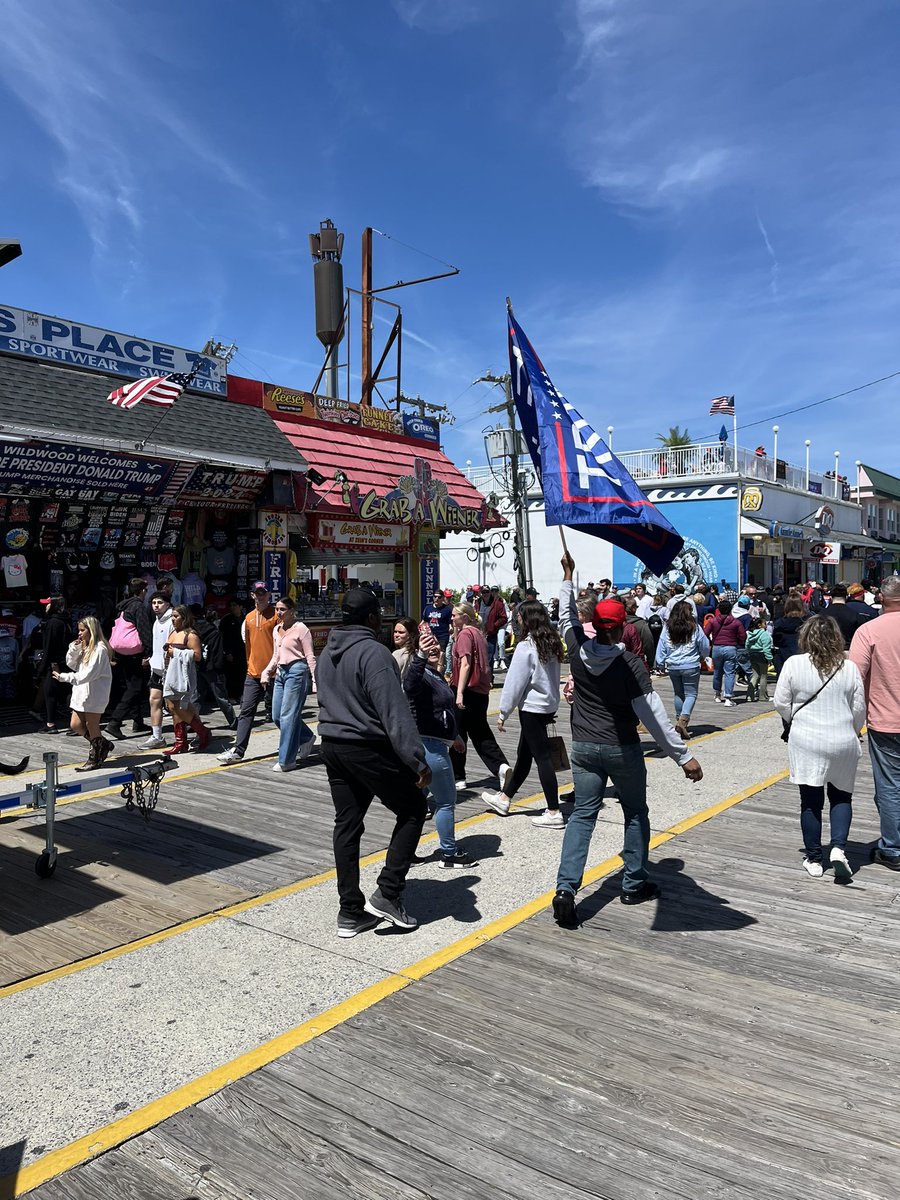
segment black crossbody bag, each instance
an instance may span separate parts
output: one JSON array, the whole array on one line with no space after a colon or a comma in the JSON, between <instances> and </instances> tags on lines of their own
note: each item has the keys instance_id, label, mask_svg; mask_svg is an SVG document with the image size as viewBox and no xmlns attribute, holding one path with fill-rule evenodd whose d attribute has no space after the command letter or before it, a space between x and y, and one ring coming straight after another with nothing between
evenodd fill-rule
<instances>
[{"instance_id":1,"label":"black crossbody bag","mask_svg":"<svg viewBox=\"0 0 900 1200\"><path fill-rule=\"evenodd\" d=\"M797 707L796 710L792 710L790 721L783 720L783 730L780 738L785 742L788 742L792 723L798 713L815 699L841 670L843 665L842 663L825 681L815 693Z\"/></svg>"}]
</instances>

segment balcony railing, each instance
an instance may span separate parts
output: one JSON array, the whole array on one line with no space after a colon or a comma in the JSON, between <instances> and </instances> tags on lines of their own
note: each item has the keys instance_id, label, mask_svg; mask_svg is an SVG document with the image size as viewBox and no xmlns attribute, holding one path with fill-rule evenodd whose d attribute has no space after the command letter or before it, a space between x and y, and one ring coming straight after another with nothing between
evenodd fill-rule
<instances>
[{"instance_id":1,"label":"balcony railing","mask_svg":"<svg viewBox=\"0 0 900 1200\"><path fill-rule=\"evenodd\" d=\"M640 486L658 486L670 482L735 474L735 455L733 447L716 442L693 444L681 447L648 449L622 452L617 456ZM806 468L738 447L737 468L742 477L781 485L827 498L840 499L845 495L846 481L835 478L833 471L826 474L810 472L808 478ZM470 466L464 471L471 483L486 495L503 491L500 472L494 473L488 466Z\"/></svg>"}]
</instances>

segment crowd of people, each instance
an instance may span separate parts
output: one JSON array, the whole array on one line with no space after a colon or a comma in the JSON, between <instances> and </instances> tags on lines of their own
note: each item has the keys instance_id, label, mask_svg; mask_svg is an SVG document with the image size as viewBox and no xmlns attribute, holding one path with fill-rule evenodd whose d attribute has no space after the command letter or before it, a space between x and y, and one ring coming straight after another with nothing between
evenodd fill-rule
<instances>
[{"instance_id":1,"label":"crowd of people","mask_svg":"<svg viewBox=\"0 0 900 1200\"><path fill-rule=\"evenodd\" d=\"M575 591L573 559L565 553L559 599L546 607L533 590L504 599L495 587L472 599L436 591L421 615L393 621L390 650L382 640L382 600L370 589L355 586L344 595L342 617L317 661L310 632L286 596L273 601L264 583L254 584L252 609L230 614L234 630L172 600L164 585L149 594L146 580L134 579L107 632L93 616L81 616L73 633L60 597L46 599L39 662L44 727L53 732L69 698L71 733L90 744L83 771L101 766L129 718L138 730L149 711L148 748L167 754L206 749L211 736L200 715L201 685L236 731L234 744L218 756L223 765L241 761L261 702L280 731L276 772L297 770L318 742L302 715L309 691L318 692L320 745L335 810L334 847L339 897L338 935L350 938L384 921L409 931L418 924L403 906L404 885L429 811L435 820L441 869L469 869L477 864L456 839L455 807L473 751L497 786L480 793L486 809L505 817L533 767L537 768L546 807L531 823L563 834L553 911L559 925L572 926L593 830L610 783L625 817L621 902L636 905L660 894L648 871L650 829L642 732L692 780L702 780L702 768L687 744L702 672L711 672L714 700L733 707L743 680L745 702L767 701L770 676L775 676L774 706L783 719L792 780L799 788L805 872L817 878L830 868L839 882L853 875L846 851L864 725L868 734L881 834L872 859L900 871L900 703L894 683L900 672L900 578L889 578L876 594L859 585L767 590L748 585L738 591L701 584L689 595L679 583L654 596L643 584L619 592L608 579ZM360 888L359 851L366 813L376 796L397 818L376 890L367 899ZM490 724L489 701L497 670L503 672L496 731L517 717L519 732L514 762L509 762ZM572 762L573 810L566 821L560 806L557 771ZM672 684L674 722L652 686L652 674L667 674ZM571 736L567 743L554 726L563 700L571 710ZM830 805L830 842L823 848L824 799ZM162 723L168 710L175 741L167 746ZM237 639L242 674L234 675ZM109 705L115 676L119 699ZM231 704L240 685L239 710Z\"/></svg>"}]
</instances>

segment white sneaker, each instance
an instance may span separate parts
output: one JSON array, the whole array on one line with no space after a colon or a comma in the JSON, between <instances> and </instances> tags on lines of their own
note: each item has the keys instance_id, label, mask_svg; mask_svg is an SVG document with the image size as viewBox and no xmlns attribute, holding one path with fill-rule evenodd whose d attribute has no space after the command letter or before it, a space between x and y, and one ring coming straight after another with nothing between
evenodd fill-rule
<instances>
[{"instance_id":1,"label":"white sneaker","mask_svg":"<svg viewBox=\"0 0 900 1200\"><path fill-rule=\"evenodd\" d=\"M833 869L835 882L843 883L848 882L852 879L853 873L843 848L833 847L830 852L830 863Z\"/></svg>"},{"instance_id":2,"label":"white sneaker","mask_svg":"<svg viewBox=\"0 0 900 1200\"><path fill-rule=\"evenodd\" d=\"M565 827L565 821L562 814L559 810L548 810L542 814L532 819L532 825L545 828L562 829Z\"/></svg>"},{"instance_id":3,"label":"white sneaker","mask_svg":"<svg viewBox=\"0 0 900 1200\"><path fill-rule=\"evenodd\" d=\"M733 699L727 698L723 700L723 705L727 707L735 707L736 705Z\"/></svg>"},{"instance_id":4,"label":"white sneaker","mask_svg":"<svg viewBox=\"0 0 900 1200\"><path fill-rule=\"evenodd\" d=\"M716 693L714 695L714 699L716 703L722 703L722 698L720 694Z\"/></svg>"},{"instance_id":5,"label":"white sneaker","mask_svg":"<svg viewBox=\"0 0 900 1200\"><path fill-rule=\"evenodd\" d=\"M804 857L802 865L809 875L815 878L822 877L824 872L821 862L814 861Z\"/></svg>"},{"instance_id":6,"label":"white sneaker","mask_svg":"<svg viewBox=\"0 0 900 1200\"><path fill-rule=\"evenodd\" d=\"M510 801L499 792L484 791L480 797L487 808L503 816L507 816L510 808Z\"/></svg>"},{"instance_id":7,"label":"white sneaker","mask_svg":"<svg viewBox=\"0 0 900 1200\"><path fill-rule=\"evenodd\" d=\"M512 774L513 768L508 764L506 763L501 765L498 774L498 780L501 792L504 792L507 785Z\"/></svg>"},{"instance_id":8,"label":"white sneaker","mask_svg":"<svg viewBox=\"0 0 900 1200\"><path fill-rule=\"evenodd\" d=\"M230 764L242 761L242 755L233 747L217 755L217 761L224 765Z\"/></svg>"},{"instance_id":9,"label":"white sneaker","mask_svg":"<svg viewBox=\"0 0 900 1200\"><path fill-rule=\"evenodd\" d=\"M298 751L296 760L298 764L305 760L310 755L316 744L316 740L315 736L313 738L301 744Z\"/></svg>"},{"instance_id":10,"label":"white sneaker","mask_svg":"<svg viewBox=\"0 0 900 1200\"><path fill-rule=\"evenodd\" d=\"M283 766L277 761L272 768L274 772L289 772L297 769L296 763L292 765Z\"/></svg>"},{"instance_id":11,"label":"white sneaker","mask_svg":"<svg viewBox=\"0 0 900 1200\"><path fill-rule=\"evenodd\" d=\"M466 790L468 787L467 781L463 780L457 780L455 786L457 791L460 792Z\"/></svg>"},{"instance_id":12,"label":"white sneaker","mask_svg":"<svg viewBox=\"0 0 900 1200\"><path fill-rule=\"evenodd\" d=\"M141 745L141 749L158 749L164 747L166 744L165 738L152 736L146 742Z\"/></svg>"}]
</instances>

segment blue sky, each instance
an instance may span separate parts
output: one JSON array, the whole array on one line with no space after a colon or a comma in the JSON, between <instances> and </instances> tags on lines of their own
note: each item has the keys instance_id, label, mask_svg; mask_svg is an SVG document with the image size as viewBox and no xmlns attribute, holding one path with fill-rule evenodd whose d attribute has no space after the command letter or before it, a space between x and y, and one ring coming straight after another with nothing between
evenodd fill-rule
<instances>
[{"instance_id":1,"label":"blue sky","mask_svg":"<svg viewBox=\"0 0 900 1200\"><path fill-rule=\"evenodd\" d=\"M359 287L359 235L367 223L393 236L375 239L376 285L441 269L400 242L460 266L461 276L392 294L405 308L404 389L451 407L458 420L444 441L457 462L482 461L483 409L497 398L475 376L506 367L504 299L507 294L557 385L601 431L614 424L616 450L648 446L671 424L687 425L695 437L714 436L721 422L707 416L710 397L735 392L741 421L763 421L739 440L770 447L776 414L900 369L900 144L898 140L900 9L894 0L362 0L236 0L130 3L0 0L3 235L21 238L26 254L0 275L0 301L191 347L213 337L239 344L234 371L309 388L322 362L314 332L308 235L327 216L346 232L345 281ZM804 414L778 418L780 456L802 463L804 437L813 439L813 467L827 469L840 448L845 471L857 457L899 474L898 379Z\"/></svg>"}]
</instances>

